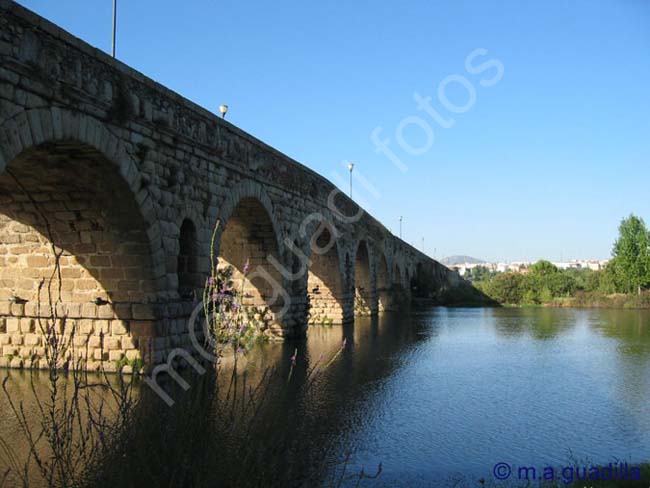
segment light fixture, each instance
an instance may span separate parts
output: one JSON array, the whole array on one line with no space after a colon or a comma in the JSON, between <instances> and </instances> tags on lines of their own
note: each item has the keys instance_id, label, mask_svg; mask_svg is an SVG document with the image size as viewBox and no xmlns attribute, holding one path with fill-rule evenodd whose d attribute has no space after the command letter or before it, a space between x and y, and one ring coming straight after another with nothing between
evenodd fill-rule
<instances>
[{"instance_id":1,"label":"light fixture","mask_svg":"<svg viewBox=\"0 0 650 488\"><path fill-rule=\"evenodd\" d=\"M219 111L222 117L223 118L225 119L226 114L228 110L228 105L223 104L219 106Z\"/></svg>"}]
</instances>

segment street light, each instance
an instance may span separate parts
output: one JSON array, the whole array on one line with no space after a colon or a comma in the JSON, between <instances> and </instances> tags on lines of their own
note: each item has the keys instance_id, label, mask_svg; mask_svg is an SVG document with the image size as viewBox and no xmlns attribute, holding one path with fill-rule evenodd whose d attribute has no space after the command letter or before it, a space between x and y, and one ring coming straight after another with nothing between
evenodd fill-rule
<instances>
[{"instance_id":1,"label":"street light","mask_svg":"<svg viewBox=\"0 0 650 488\"><path fill-rule=\"evenodd\" d=\"M400 216L399 221L399 225L400 239L402 239L402 222L403 218L404 217Z\"/></svg>"},{"instance_id":2,"label":"street light","mask_svg":"<svg viewBox=\"0 0 650 488\"><path fill-rule=\"evenodd\" d=\"M117 0L113 0L113 7L112 28L112 57L115 58L115 54L116 34L116 18L117 4Z\"/></svg>"},{"instance_id":3,"label":"street light","mask_svg":"<svg viewBox=\"0 0 650 488\"><path fill-rule=\"evenodd\" d=\"M225 119L226 114L228 110L228 105L223 104L219 106L219 111L223 119Z\"/></svg>"},{"instance_id":4,"label":"street light","mask_svg":"<svg viewBox=\"0 0 650 488\"><path fill-rule=\"evenodd\" d=\"M350 162L348 165L349 170L350 174L350 189L349 191L350 195L351 200L352 198L352 172L354 168L354 163Z\"/></svg>"}]
</instances>

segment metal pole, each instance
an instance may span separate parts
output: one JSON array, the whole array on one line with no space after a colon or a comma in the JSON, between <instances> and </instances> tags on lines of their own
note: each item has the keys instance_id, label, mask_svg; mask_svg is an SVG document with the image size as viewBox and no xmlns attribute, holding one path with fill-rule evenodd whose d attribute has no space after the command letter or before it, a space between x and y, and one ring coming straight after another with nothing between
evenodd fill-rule
<instances>
[{"instance_id":1,"label":"metal pole","mask_svg":"<svg viewBox=\"0 0 650 488\"><path fill-rule=\"evenodd\" d=\"M352 169L350 169L350 199L352 199Z\"/></svg>"},{"instance_id":2,"label":"metal pole","mask_svg":"<svg viewBox=\"0 0 650 488\"><path fill-rule=\"evenodd\" d=\"M116 18L117 4L117 0L113 0L113 8L112 29L112 57L115 58L116 36Z\"/></svg>"}]
</instances>

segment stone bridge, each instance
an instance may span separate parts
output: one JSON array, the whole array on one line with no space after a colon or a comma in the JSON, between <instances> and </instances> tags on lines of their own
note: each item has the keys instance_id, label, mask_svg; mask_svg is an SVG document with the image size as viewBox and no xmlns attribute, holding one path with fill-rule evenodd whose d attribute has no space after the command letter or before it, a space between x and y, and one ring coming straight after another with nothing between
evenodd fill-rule
<instances>
[{"instance_id":1,"label":"stone bridge","mask_svg":"<svg viewBox=\"0 0 650 488\"><path fill-rule=\"evenodd\" d=\"M175 347L189 347L187 320L211 270L211 256L218 257L219 266L232 265L234 281L243 285L249 305L259 307L267 324L266 334L281 338L302 336L309 325L353 321L355 314L374 314L408 304L414 283L426 283L428 295L452 285L458 276L395 236L326 179L241 130L11 1L0 0L0 342L2 349L0 365L17 367L44 366L43 320L56 315L59 327L73 327L76 343L90 347L90 370L103 363L108 370L123 358L158 364ZM242 272L248 260L251 272L244 279Z\"/></svg>"}]
</instances>

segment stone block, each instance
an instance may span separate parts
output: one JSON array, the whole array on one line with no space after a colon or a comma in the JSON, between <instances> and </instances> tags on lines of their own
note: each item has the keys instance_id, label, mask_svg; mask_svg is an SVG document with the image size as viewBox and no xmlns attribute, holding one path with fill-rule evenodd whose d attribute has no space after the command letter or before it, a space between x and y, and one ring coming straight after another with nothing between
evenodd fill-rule
<instances>
[{"instance_id":1,"label":"stone block","mask_svg":"<svg viewBox=\"0 0 650 488\"><path fill-rule=\"evenodd\" d=\"M109 360L112 361L119 361L123 356L124 355L122 351L116 350L112 350L110 351L109 352Z\"/></svg>"},{"instance_id":2,"label":"stone block","mask_svg":"<svg viewBox=\"0 0 650 488\"><path fill-rule=\"evenodd\" d=\"M136 350L127 350L125 353L127 359L131 361L138 359L141 357L140 352Z\"/></svg>"},{"instance_id":3,"label":"stone block","mask_svg":"<svg viewBox=\"0 0 650 488\"><path fill-rule=\"evenodd\" d=\"M36 329L35 319L29 318L22 318L24 319L20 319L20 331L25 334L29 333L33 333Z\"/></svg>"},{"instance_id":4,"label":"stone block","mask_svg":"<svg viewBox=\"0 0 650 488\"><path fill-rule=\"evenodd\" d=\"M88 335L93 333L94 327L94 321L91 319L82 319L77 322L78 327L78 331L82 334Z\"/></svg>"},{"instance_id":5,"label":"stone block","mask_svg":"<svg viewBox=\"0 0 650 488\"><path fill-rule=\"evenodd\" d=\"M74 336L73 342L74 346L84 348L88 343L90 338L87 335L81 334Z\"/></svg>"},{"instance_id":6,"label":"stone block","mask_svg":"<svg viewBox=\"0 0 650 488\"><path fill-rule=\"evenodd\" d=\"M94 359L99 361L108 360L108 351L107 351L100 349L95 349L92 355Z\"/></svg>"},{"instance_id":7,"label":"stone block","mask_svg":"<svg viewBox=\"0 0 650 488\"><path fill-rule=\"evenodd\" d=\"M11 361L10 363L10 367L13 368L18 369L22 369L24 363L23 359L22 359L18 357L14 357Z\"/></svg>"},{"instance_id":8,"label":"stone block","mask_svg":"<svg viewBox=\"0 0 650 488\"><path fill-rule=\"evenodd\" d=\"M124 350L135 349L137 348L137 339L136 341L133 337L126 335L128 336L123 336L121 339L122 347Z\"/></svg>"},{"instance_id":9,"label":"stone block","mask_svg":"<svg viewBox=\"0 0 650 488\"><path fill-rule=\"evenodd\" d=\"M98 318L103 319L110 319L114 317L114 312L112 308L112 306L107 304L108 305L102 305L98 307Z\"/></svg>"},{"instance_id":10,"label":"stone block","mask_svg":"<svg viewBox=\"0 0 650 488\"><path fill-rule=\"evenodd\" d=\"M124 335L128 333L127 325L125 321L119 320L113 320L111 323L111 334L115 336L120 336Z\"/></svg>"},{"instance_id":11,"label":"stone block","mask_svg":"<svg viewBox=\"0 0 650 488\"><path fill-rule=\"evenodd\" d=\"M19 350L19 356L24 359L28 359L32 357L33 352L32 348L24 347Z\"/></svg>"},{"instance_id":12,"label":"stone block","mask_svg":"<svg viewBox=\"0 0 650 488\"><path fill-rule=\"evenodd\" d=\"M29 334L25 335L25 345L28 346L36 346L40 345L41 341L41 336L37 334Z\"/></svg>"},{"instance_id":13,"label":"stone block","mask_svg":"<svg viewBox=\"0 0 650 488\"><path fill-rule=\"evenodd\" d=\"M131 333L135 338L144 337L156 337L155 322L151 321L131 321L130 324Z\"/></svg>"},{"instance_id":14,"label":"stone block","mask_svg":"<svg viewBox=\"0 0 650 488\"><path fill-rule=\"evenodd\" d=\"M121 349L120 339L119 338L111 337L106 337L104 343L104 347L106 350L111 351Z\"/></svg>"},{"instance_id":15,"label":"stone block","mask_svg":"<svg viewBox=\"0 0 650 488\"><path fill-rule=\"evenodd\" d=\"M98 320L94 321L94 331L95 335L103 334L104 336L109 335L110 331L110 322L107 320Z\"/></svg>"},{"instance_id":16,"label":"stone block","mask_svg":"<svg viewBox=\"0 0 650 488\"><path fill-rule=\"evenodd\" d=\"M132 307L132 315L134 319L139 320L154 320L156 317L155 311L153 306L149 304L134 304Z\"/></svg>"}]
</instances>

